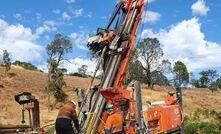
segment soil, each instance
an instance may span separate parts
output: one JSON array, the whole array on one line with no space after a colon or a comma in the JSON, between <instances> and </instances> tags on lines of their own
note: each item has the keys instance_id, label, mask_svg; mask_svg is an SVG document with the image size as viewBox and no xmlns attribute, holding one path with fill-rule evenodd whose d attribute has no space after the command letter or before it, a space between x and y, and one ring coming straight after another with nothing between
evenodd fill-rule
<instances>
[{"instance_id":1,"label":"soil","mask_svg":"<svg viewBox=\"0 0 221 134\"><path fill-rule=\"evenodd\" d=\"M14 67L9 71L7 76L5 76L4 68L0 67L0 125L6 125L10 124L13 125L17 125L21 124L21 106L14 100L14 96L24 91L32 93L39 101L40 105L40 112L41 126L53 123L56 117L58 111L59 105L56 106L52 111L48 112L47 105L47 93L45 92L45 88L47 80L47 73L36 71L32 71ZM221 111L221 105L218 104L221 102L221 90L213 93L207 89L197 89L187 89L183 90L183 95L184 113L189 114L197 108L209 109L213 109L217 111ZM168 91L173 90L173 87L165 87L155 86L154 90L148 89L146 85L142 85L142 97L143 105L145 106L147 101L159 101L164 99L167 95ZM72 76L65 76L65 80L67 85L64 89L65 93L67 94L69 99L76 100L76 95L74 91L73 92L73 87L78 87L82 88L86 90L90 82L90 78L84 78ZM28 116L27 111L25 114L26 124L28 123ZM53 95L51 96L52 103L54 101ZM97 79L94 83L98 83Z\"/></svg>"}]
</instances>

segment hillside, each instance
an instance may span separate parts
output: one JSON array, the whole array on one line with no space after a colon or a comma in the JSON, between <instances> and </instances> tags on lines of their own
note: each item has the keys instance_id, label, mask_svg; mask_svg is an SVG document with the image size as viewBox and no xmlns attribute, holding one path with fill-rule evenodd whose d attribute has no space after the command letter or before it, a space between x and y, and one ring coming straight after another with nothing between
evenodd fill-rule
<instances>
[{"instance_id":1,"label":"hillside","mask_svg":"<svg viewBox=\"0 0 221 134\"><path fill-rule=\"evenodd\" d=\"M41 72L35 71L31 71L20 68L12 68L9 72L8 77L4 77L4 69L0 67L0 85L4 86L0 88L0 101L1 99L0 106L0 124L20 124L21 120L21 108L14 100L14 95L15 95L21 92L26 91L30 92L39 100L40 104L40 111L41 125L47 124L53 121L56 117L58 110L54 108L50 115L47 111L47 98L44 89L47 79L47 74ZM221 111L221 105L218 105L221 100L221 91L212 93L207 89L187 89L183 91L184 103L184 113L188 114L197 108L211 109L215 109L217 111ZM76 100L76 94L72 91L73 87L80 87L86 89L90 80L91 79L71 76L65 76L65 80L68 86L63 90L68 94L69 98ZM169 87L155 87L155 90L149 90L144 84L142 87L142 94L143 102L150 101L155 101L164 99L167 95L167 90L168 92ZM28 120L25 121L28 122Z\"/></svg>"}]
</instances>

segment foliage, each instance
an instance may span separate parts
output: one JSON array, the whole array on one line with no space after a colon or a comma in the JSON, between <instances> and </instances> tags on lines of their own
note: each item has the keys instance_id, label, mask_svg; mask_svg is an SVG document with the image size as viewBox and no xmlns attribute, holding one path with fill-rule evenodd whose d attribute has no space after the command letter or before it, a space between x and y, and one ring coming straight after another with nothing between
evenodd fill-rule
<instances>
[{"instance_id":1,"label":"foliage","mask_svg":"<svg viewBox=\"0 0 221 134\"><path fill-rule=\"evenodd\" d=\"M208 88L213 92L213 91L217 91L219 87L220 89L221 87L221 78L217 78L219 79L215 80L210 83Z\"/></svg>"},{"instance_id":2,"label":"foliage","mask_svg":"<svg viewBox=\"0 0 221 134\"><path fill-rule=\"evenodd\" d=\"M63 59L65 54L71 52L72 50L72 45L70 39L66 36L62 36L62 35L58 33L59 34L56 34L54 39L51 43L47 45L46 49L47 51L47 55L48 53L49 57L53 59L58 58L57 61L58 62L62 61L60 60L65 60ZM58 66L58 63L57 64Z\"/></svg>"},{"instance_id":3,"label":"foliage","mask_svg":"<svg viewBox=\"0 0 221 134\"><path fill-rule=\"evenodd\" d=\"M25 69L29 70L33 70L37 71L39 69L37 67L30 63L20 61L16 61L11 64L15 65L20 66L24 68Z\"/></svg>"},{"instance_id":4,"label":"foliage","mask_svg":"<svg viewBox=\"0 0 221 134\"><path fill-rule=\"evenodd\" d=\"M60 102L64 101L67 96L63 91L62 89L64 85L65 87L66 85L66 84L63 78L63 74L62 70L58 70L56 73L52 74L51 75L51 79L48 84L48 87L51 92L53 92L54 95L57 101Z\"/></svg>"},{"instance_id":5,"label":"foliage","mask_svg":"<svg viewBox=\"0 0 221 134\"><path fill-rule=\"evenodd\" d=\"M130 68L135 70L134 71L135 72L139 70L139 75L137 76L144 76L145 80L145 84L146 82L150 88L151 87L152 88L154 84L158 83L159 79L161 80L159 81L165 80L166 77L165 77L163 73L166 66L165 65L170 62L164 62L168 60L163 60L162 62L163 51L161 47L160 48L160 43L158 39L156 38L145 38L139 43L135 49L134 56L135 64L129 64L129 73L133 71L131 71L130 72Z\"/></svg>"},{"instance_id":6,"label":"foliage","mask_svg":"<svg viewBox=\"0 0 221 134\"><path fill-rule=\"evenodd\" d=\"M142 64L137 60L133 61L131 61L129 62L129 66L127 78L128 83L129 83L133 80L137 80L142 82L146 82L143 80L145 80L145 76L144 71L142 67Z\"/></svg>"},{"instance_id":7,"label":"foliage","mask_svg":"<svg viewBox=\"0 0 221 134\"><path fill-rule=\"evenodd\" d=\"M214 80L218 75L216 70L212 70L210 69L208 70L202 71L199 73L201 76L199 80L200 84L201 89L202 88L206 88L209 87L210 84L213 80L214 82Z\"/></svg>"},{"instance_id":8,"label":"foliage","mask_svg":"<svg viewBox=\"0 0 221 134\"><path fill-rule=\"evenodd\" d=\"M216 70L212 70L210 69L208 70L203 70L199 73L200 77L201 78L197 79L192 78L191 80L191 84L196 87L199 88L209 88L212 92L218 90L216 89L221 88L221 77L217 78L219 76Z\"/></svg>"},{"instance_id":9,"label":"foliage","mask_svg":"<svg viewBox=\"0 0 221 134\"><path fill-rule=\"evenodd\" d=\"M55 127L53 126L49 127L47 127L46 130L47 134L54 134L55 132Z\"/></svg>"},{"instance_id":10,"label":"foliage","mask_svg":"<svg viewBox=\"0 0 221 134\"><path fill-rule=\"evenodd\" d=\"M217 84L217 87L220 88L221 88L221 77L220 77L216 80Z\"/></svg>"},{"instance_id":11,"label":"foliage","mask_svg":"<svg viewBox=\"0 0 221 134\"><path fill-rule=\"evenodd\" d=\"M54 39L51 43L47 45L46 50L49 58L48 59L48 69L49 73L48 74L48 81L47 90L51 91L55 97L57 102L65 101L65 100L67 96L63 91L62 88L66 85L64 79L63 80L63 75L66 70L67 69L62 68L59 68L59 66L64 59L65 54L69 53L72 49L72 45L68 37L67 36L63 36L60 34L56 34Z\"/></svg>"},{"instance_id":12,"label":"foliage","mask_svg":"<svg viewBox=\"0 0 221 134\"><path fill-rule=\"evenodd\" d=\"M214 110L202 109L198 109L194 111L189 117L185 117L184 124L184 128L185 134L220 134L221 130L221 112L218 112Z\"/></svg>"},{"instance_id":13,"label":"foliage","mask_svg":"<svg viewBox=\"0 0 221 134\"><path fill-rule=\"evenodd\" d=\"M189 74L185 64L183 62L179 61L178 61L176 62L175 63L173 69L175 83L177 86L177 83L179 87L181 85L187 85L185 84L189 83Z\"/></svg>"},{"instance_id":14,"label":"foliage","mask_svg":"<svg viewBox=\"0 0 221 134\"><path fill-rule=\"evenodd\" d=\"M89 66L85 65L81 65L81 66L82 67L78 68L78 72L77 73L83 77L87 77L87 67Z\"/></svg>"},{"instance_id":15,"label":"foliage","mask_svg":"<svg viewBox=\"0 0 221 134\"><path fill-rule=\"evenodd\" d=\"M152 80L154 84L161 85L169 85L169 81L165 75L164 76L163 72L159 71L154 71L150 74L152 74Z\"/></svg>"},{"instance_id":16,"label":"foliage","mask_svg":"<svg viewBox=\"0 0 221 134\"><path fill-rule=\"evenodd\" d=\"M3 50L3 65L5 68L5 74L7 74L7 73L11 68L11 63L9 55L10 54L6 51L8 50Z\"/></svg>"},{"instance_id":17,"label":"foliage","mask_svg":"<svg viewBox=\"0 0 221 134\"><path fill-rule=\"evenodd\" d=\"M194 79L191 79L191 82L190 82L193 87L195 87L199 88L200 86L200 81L196 79L192 78Z\"/></svg>"},{"instance_id":18,"label":"foliage","mask_svg":"<svg viewBox=\"0 0 221 134\"><path fill-rule=\"evenodd\" d=\"M184 128L185 134L220 134L221 128L221 123L218 124L206 122L189 122L189 123L185 125L185 130Z\"/></svg>"},{"instance_id":19,"label":"foliage","mask_svg":"<svg viewBox=\"0 0 221 134\"><path fill-rule=\"evenodd\" d=\"M208 88L212 91L212 92L217 91L218 87L217 83L218 85L217 81L212 81L214 82L211 82Z\"/></svg>"}]
</instances>

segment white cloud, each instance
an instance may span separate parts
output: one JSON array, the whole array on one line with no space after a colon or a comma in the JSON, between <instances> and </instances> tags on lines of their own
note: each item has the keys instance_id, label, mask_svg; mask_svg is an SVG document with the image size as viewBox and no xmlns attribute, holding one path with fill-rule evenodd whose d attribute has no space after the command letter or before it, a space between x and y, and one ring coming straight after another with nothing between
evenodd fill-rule
<instances>
[{"instance_id":1,"label":"white cloud","mask_svg":"<svg viewBox=\"0 0 221 134\"><path fill-rule=\"evenodd\" d=\"M159 13L151 11L146 11L144 12L143 13L142 18L142 22L145 23L153 23L157 22L160 18L161 15Z\"/></svg>"},{"instance_id":2,"label":"white cloud","mask_svg":"<svg viewBox=\"0 0 221 134\"><path fill-rule=\"evenodd\" d=\"M197 15L206 16L208 11L209 11L209 7L207 6L206 5L205 1L203 0L198 0L191 6L192 12L193 15Z\"/></svg>"},{"instance_id":3,"label":"white cloud","mask_svg":"<svg viewBox=\"0 0 221 134\"><path fill-rule=\"evenodd\" d=\"M43 25L39 27L36 29L36 34L35 32L36 37L38 37L45 32L52 32L56 31L55 22L51 20L46 20L48 21L44 21Z\"/></svg>"},{"instance_id":4,"label":"white cloud","mask_svg":"<svg viewBox=\"0 0 221 134\"><path fill-rule=\"evenodd\" d=\"M145 3L148 3L146 2L151 3L157 1L155 0L144 0Z\"/></svg>"},{"instance_id":5,"label":"white cloud","mask_svg":"<svg viewBox=\"0 0 221 134\"><path fill-rule=\"evenodd\" d=\"M44 62L44 63L36 65L38 69L39 69L46 73L48 72L47 62Z\"/></svg>"},{"instance_id":6,"label":"white cloud","mask_svg":"<svg viewBox=\"0 0 221 134\"><path fill-rule=\"evenodd\" d=\"M73 59L68 60L70 61L68 63L67 61L62 64L61 66L67 69L68 70L68 74L69 73L77 72L79 70L77 69L81 67L81 65L86 65L88 66L87 71L87 72L92 73L90 72L94 72L96 66L96 62L86 58L81 58L77 57Z\"/></svg>"},{"instance_id":7,"label":"white cloud","mask_svg":"<svg viewBox=\"0 0 221 134\"><path fill-rule=\"evenodd\" d=\"M67 12L63 12L62 15L62 19L66 20L70 20L71 18L71 17Z\"/></svg>"},{"instance_id":8,"label":"white cloud","mask_svg":"<svg viewBox=\"0 0 221 134\"><path fill-rule=\"evenodd\" d=\"M89 58L85 58L75 57L77 58L69 59L67 62L66 60L61 62L63 63L59 66L62 68L66 68L67 69L67 73L71 73L78 72L78 68L79 68L83 65L87 65L87 74L88 72L91 76L94 71L97 63L95 60L90 60ZM37 68L45 72L48 72L47 64L46 62L40 65L37 65Z\"/></svg>"},{"instance_id":9,"label":"white cloud","mask_svg":"<svg viewBox=\"0 0 221 134\"><path fill-rule=\"evenodd\" d=\"M76 33L78 32L74 32L70 34L70 37L74 43L74 45L75 45L79 48L85 50L87 49L86 45L88 37L89 37L89 35L83 31L79 31L81 32Z\"/></svg>"},{"instance_id":10,"label":"white cloud","mask_svg":"<svg viewBox=\"0 0 221 134\"><path fill-rule=\"evenodd\" d=\"M14 18L18 20L21 20L22 19L22 15L18 13L17 13L13 15Z\"/></svg>"},{"instance_id":11,"label":"white cloud","mask_svg":"<svg viewBox=\"0 0 221 134\"><path fill-rule=\"evenodd\" d=\"M199 19L193 18L189 20L185 20L175 25L172 25L169 30L161 30L157 33L154 33L151 29L147 29L143 31L142 36L142 38L147 37L157 37L160 41L163 46L162 46L164 53L165 58L168 59L173 62L180 60L186 64L189 70L190 71L194 71L207 68L217 67L221 67L221 63L220 59L221 55L221 44L219 44L215 42L207 41L204 34L201 30L201 25L198 20Z\"/></svg>"},{"instance_id":12,"label":"white cloud","mask_svg":"<svg viewBox=\"0 0 221 134\"><path fill-rule=\"evenodd\" d=\"M60 9L56 9L52 11L54 14L60 14L61 12L61 10Z\"/></svg>"},{"instance_id":13,"label":"white cloud","mask_svg":"<svg viewBox=\"0 0 221 134\"><path fill-rule=\"evenodd\" d=\"M66 2L70 4L70 3L74 3L76 1L74 0L66 0Z\"/></svg>"},{"instance_id":14,"label":"white cloud","mask_svg":"<svg viewBox=\"0 0 221 134\"><path fill-rule=\"evenodd\" d=\"M13 61L16 60L31 62L32 61L40 61L42 58L41 54L44 50L44 48L36 43L36 40L37 38L35 34L33 34L31 29L23 26L24 25L19 24L13 25L8 24L7 22L1 19L0 20L0 53L2 53L2 50L7 49L10 54Z\"/></svg>"},{"instance_id":15,"label":"white cloud","mask_svg":"<svg viewBox=\"0 0 221 134\"><path fill-rule=\"evenodd\" d=\"M73 11L74 17L79 17L83 15L84 10L81 8L82 9L78 9Z\"/></svg>"}]
</instances>

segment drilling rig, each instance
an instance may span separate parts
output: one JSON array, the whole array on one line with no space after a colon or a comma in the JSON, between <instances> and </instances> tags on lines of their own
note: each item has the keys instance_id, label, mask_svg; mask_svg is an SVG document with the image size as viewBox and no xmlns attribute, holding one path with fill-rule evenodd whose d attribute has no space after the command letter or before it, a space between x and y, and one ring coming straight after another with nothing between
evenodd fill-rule
<instances>
[{"instance_id":1,"label":"drilling rig","mask_svg":"<svg viewBox=\"0 0 221 134\"><path fill-rule=\"evenodd\" d=\"M105 28L98 28L95 35L89 37L87 46L93 54L97 56L98 62L96 68L85 96L81 106L79 109L78 116L81 128L81 133L88 134L99 134L103 133L104 125L105 121L108 116L104 109L105 104L111 101L116 109L120 109L123 116L123 127L124 133L128 134L145 133L153 133L158 132L159 124L154 124L154 131L145 131L150 129L149 123L159 123L154 121L154 117L150 121L150 117L153 113L153 117L156 113L153 109L152 112L146 111L142 112L141 94L141 90L139 82L134 83L134 90L127 90L126 82L126 77L128 66L129 59L134 47L138 26L141 20L141 17L144 10L144 0L120 0L116 5L107 25ZM98 85L93 85L94 79L98 70L102 70L102 74L100 82ZM168 102L167 104L173 104ZM143 118L147 116L147 119Z\"/></svg>"}]
</instances>

